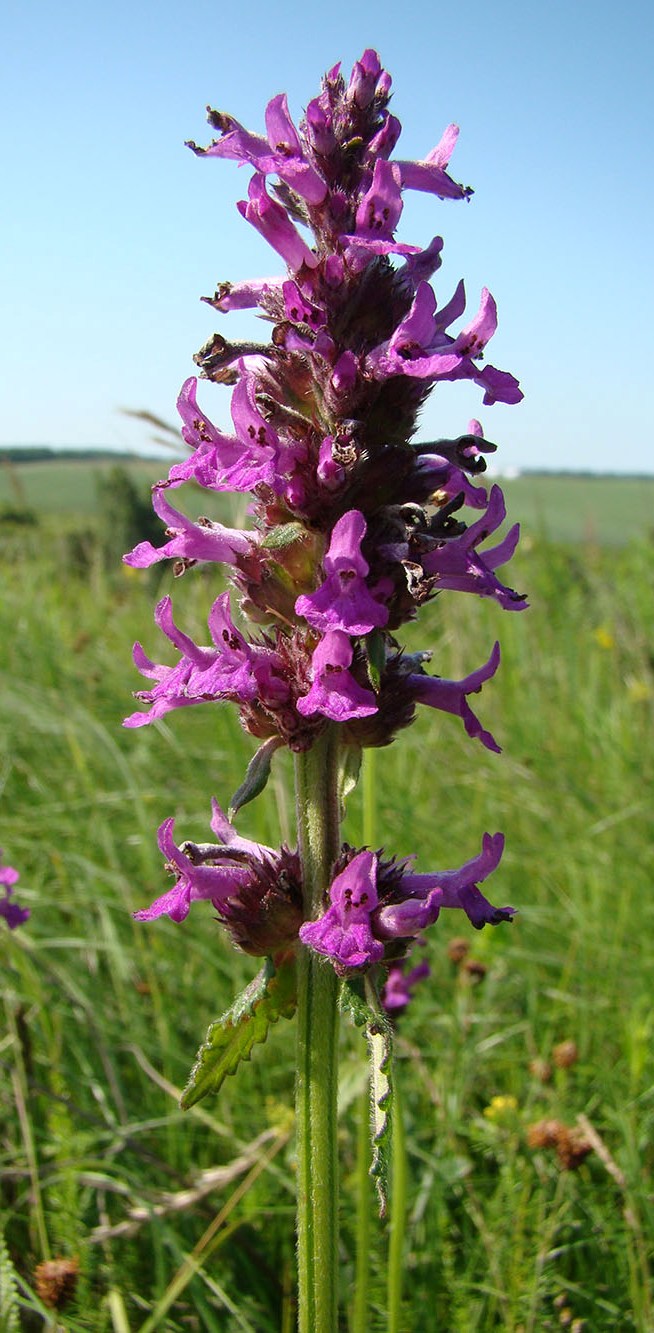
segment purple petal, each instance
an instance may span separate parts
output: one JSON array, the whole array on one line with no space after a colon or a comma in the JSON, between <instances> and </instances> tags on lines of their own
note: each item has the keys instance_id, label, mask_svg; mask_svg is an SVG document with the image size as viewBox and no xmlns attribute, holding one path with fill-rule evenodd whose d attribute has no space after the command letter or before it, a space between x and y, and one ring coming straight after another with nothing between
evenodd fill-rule
<instances>
[{"instance_id":1,"label":"purple petal","mask_svg":"<svg viewBox=\"0 0 654 1333\"><path fill-rule=\"evenodd\" d=\"M0 887L4 888L4 893L0 900L0 915L7 923L9 929L13 930L25 923L31 914L29 909L23 908L11 900L13 893L13 888L20 878L19 872L12 866L0 864Z\"/></svg>"},{"instance_id":2,"label":"purple petal","mask_svg":"<svg viewBox=\"0 0 654 1333\"><path fill-rule=\"evenodd\" d=\"M305 923L299 930L299 939L315 951L330 958L337 972L341 973L368 966L382 958L384 945L374 938L370 925L370 917L377 905L376 875L377 863L373 853L363 849L333 881L329 891L330 905L327 910L317 921Z\"/></svg>"},{"instance_id":3,"label":"purple petal","mask_svg":"<svg viewBox=\"0 0 654 1333\"><path fill-rule=\"evenodd\" d=\"M356 237L369 237L376 240L392 240L403 207L400 183L400 172L396 166L380 158L376 159L371 186L363 196L359 204L356 215Z\"/></svg>"},{"instance_id":4,"label":"purple petal","mask_svg":"<svg viewBox=\"0 0 654 1333\"><path fill-rule=\"evenodd\" d=\"M191 520L168 504L162 487L154 487L152 498L153 507L158 516L166 523L170 540L161 547L156 548L149 542L140 543L134 550L123 557L123 562L131 567L144 568L167 558L173 558L234 564L237 553L245 553L251 549L253 534L228 528L218 523L207 520L201 524L194 524Z\"/></svg>"},{"instance_id":5,"label":"purple petal","mask_svg":"<svg viewBox=\"0 0 654 1333\"><path fill-rule=\"evenodd\" d=\"M377 710L376 695L360 686L347 669L352 662L353 648L347 635L339 631L328 631L315 650L312 659L312 674L313 682L308 694L299 698L296 705L298 712L307 717L319 712L337 723L374 714Z\"/></svg>"},{"instance_id":6,"label":"purple petal","mask_svg":"<svg viewBox=\"0 0 654 1333\"><path fill-rule=\"evenodd\" d=\"M332 532L329 548L324 558L327 578L313 594L300 596L295 603L296 612L305 618L311 626L323 633L329 630L341 630L348 634L361 635L386 624L389 616L388 608L373 597L365 582L369 567L361 553L361 544L366 532L366 524L362 512L351 509L338 520Z\"/></svg>"},{"instance_id":7,"label":"purple petal","mask_svg":"<svg viewBox=\"0 0 654 1333\"><path fill-rule=\"evenodd\" d=\"M248 201L242 201L237 205L241 213L282 257L293 272L299 270L303 264L310 268L315 268L319 260L304 242L281 205L271 199L266 190L264 176L257 172L251 180L248 192Z\"/></svg>"},{"instance_id":8,"label":"purple petal","mask_svg":"<svg viewBox=\"0 0 654 1333\"><path fill-rule=\"evenodd\" d=\"M391 1014L397 1014L405 1010L413 997L413 991L420 981L427 978L430 974L430 968L427 962L423 961L406 974L403 962L395 962L390 965L387 979L381 994L381 998L384 1009Z\"/></svg>"},{"instance_id":9,"label":"purple petal","mask_svg":"<svg viewBox=\"0 0 654 1333\"><path fill-rule=\"evenodd\" d=\"M500 748L490 732L485 731L467 701L467 694L478 692L484 683L494 675L498 668L500 660L500 646L496 641L488 661L483 666L460 681L445 680L437 677L416 674L412 674L406 679L415 701L460 717L463 721L467 734L474 738L478 738L485 747L497 753L501 752Z\"/></svg>"},{"instance_id":10,"label":"purple petal","mask_svg":"<svg viewBox=\"0 0 654 1333\"><path fill-rule=\"evenodd\" d=\"M457 337L454 344L454 349L462 355L476 357L480 355L497 329L497 310L495 300L485 287L482 291L479 311L475 317Z\"/></svg>"}]
</instances>

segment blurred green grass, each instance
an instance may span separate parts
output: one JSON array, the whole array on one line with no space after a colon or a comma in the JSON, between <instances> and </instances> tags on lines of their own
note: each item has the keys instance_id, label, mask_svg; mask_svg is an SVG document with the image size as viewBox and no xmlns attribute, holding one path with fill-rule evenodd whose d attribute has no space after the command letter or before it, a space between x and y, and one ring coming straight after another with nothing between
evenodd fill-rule
<instances>
[{"instance_id":1,"label":"blurred green grass","mask_svg":"<svg viewBox=\"0 0 654 1333\"><path fill-rule=\"evenodd\" d=\"M508 515L519 516L524 532L531 537L569 543L590 542L615 546L652 533L654 529L654 477L621 477L529 473L500 480L507 499ZM0 509L18 502L42 515L93 517L98 513L98 478L106 477L116 465L124 468L135 483L143 487L153 484L167 474L170 460L125 457L117 455L115 462L67 459L19 464L0 458ZM184 492L176 492L175 502L186 508ZM204 491L202 503L205 507L209 499Z\"/></svg>"},{"instance_id":2,"label":"blurred green grass","mask_svg":"<svg viewBox=\"0 0 654 1333\"><path fill-rule=\"evenodd\" d=\"M417 868L453 867L477 852L483 830L507 832L507 851L490 896L521 909L513 925L477 934L450 912L432 930L427 953L433 973L402 1022L397 1063L407 1129L410 1176L404 1327L454 1330L561 1328L561 1308L593 1330L654 1328L651 1264L654 1089L651 1003L654 963L652 878L653 548L645 539L614 549L597 541L555 545L533 529L512 570L514 584L530 593L531 611L516 616L463 596L443 594L410 631L412 646L434 648L432 670L456 677L484 660L495 637L502 641L503 667L474 705L505 748L498 758L468 740L456 719L427 712L376 760L378 838L399 856L417 852ZM135 923L129 914L161 892L166 881L155 839L156 825L173 813L182 836L206 837L211 794L226 804L253 749L229 707L186 708L159 726L129 733L119 726L140 683L129 656L135 637L157 655L160 645L151 620L154 597L171 590L184 629L199 632L218 586L199 570L174 584L168 568L146 575L68 562L66 532L53 525L3 537L0 842L21 873L18 898L34 913L23 931L1 933L5 1026L0 1035L0 1233L5 1236L4 1292L15 1282L21 1329L43 1328L46 1314L35 1292L34 1266L49 1255L79 1255L81 1274L76 1297L60 1318L66 1330L292 1330L294 1171L289 1119L293 1071L292 1026L280 1027L215 1100L183 1116L175 1100L206 1027L256 969L256 962L231 952L209 911L195 908L184 925ZM344 1029L341 1137L344 1177L341 1270L344 1309L352 1294L356 1098L364 1075L361 1037ZM562 1171L551 1152L528 1147L527 1126L549 1116L571 1125L586 1115L605 1146L574 1171ZM293 834L287 756L280 756L272 786L238 818L244 832L271 843ZM373 1226L370 1330L385 1329L386 1237ZM544 1083L530 1067L563 1040L575 1040L580 1058ZM224 1166L224 1184L181 1207L198 1171ZM447 942L465 934L478 975L449 961ZM190 1271L183 1264L222 1208L226 1221ZM360 791L350 803L344 836L361 842ZM255 1179L249 1168L269 1150L277 1153ZM112 1235L137 1210L132 1232ZM163 1298L180 1267L179 1290Z\"/></svg>"}]
</instances>

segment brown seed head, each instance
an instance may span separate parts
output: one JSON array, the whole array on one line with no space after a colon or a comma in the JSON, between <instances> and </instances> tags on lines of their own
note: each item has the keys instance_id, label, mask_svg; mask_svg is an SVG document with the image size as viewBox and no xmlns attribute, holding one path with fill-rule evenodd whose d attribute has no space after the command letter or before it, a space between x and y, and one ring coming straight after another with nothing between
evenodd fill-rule
<instances>
[{"instance_id":1,"label":"brown seed head","mask_svg":"<svg viewBox=\"0 0 654 1333\"><path fill-rule=\"evenodd\" d=\"M488 969L484 963L476 959L468 958L463 961L462 971L475 982L481 981L486 975Z\"/></svg>"},{"instance_id":2,"label":"brown seed head","mask_svg":"<svg viewBox=\"0 0 654 1333\"><path fill-rule=\"evenodd\" d=\"M568 1039L555 1046L552 1053L553 1061L558 1068L569 1068L577 1062L578 1058L578 1048L574 1040Z\"/></svg>"},{"instance_id":3,"label":"brown seed head","mask_svg":"<svg viewBox=\"0 0 654 1333\"><path fill-rule=\"evenodd\" d=\"M552 1067L548 1061L539 1057L537 1057L530 1062L529 1071L535 1079L544 1084L549 1083L552 1077Z\"/></svg>"},{"instance_id":4,"label":"brown seed head","mask_svg":"<svg viewBox=\"0 0 654 1333\"><path fill-rule=\"evenodd\" d=\"M48 1307L58 1310L63 1309L73 1296L75 1291L79 1274L79 1259L74 1258L60 1258L44 1261L37 1266L34 1276L37 1295Z\"/></svg>"},{"instance_id":5,"label":"brown seed head","mask_svg":"<svg viewBox=\"0 0 654 1333\"><path fill-rule=\"evenodd\" d=\"M576 1170L592 1150L592 1145L580 1130L563 1127L555 1147L560 1166L565 1170Z\"/></svg>"},{"instance_id":6,"label":"brown seed head","mask_svg":"<svg viewBox=\"0 0 654 1333\"><path fill-rule=\"evenodd\" d=\"M470 947L469 941L464 937L454 937L449 942L447 946L447 953L448 957L453 963L458 964L462 963L469 951Z\"/></svg>"},{"instance_id":7,"label":"brown seed head","mask_svg":"<svg viewBox=\"0 0 654 1333\"><path fill-rule=\"evenodd\" d=\"M529 1126L527 1130L527 1142L531 1148L541 1148L556 1147L560 1132L565 1130L565 1126L559 1121L555 1119L544 1119Z\"/></svg>"}]
</instances>

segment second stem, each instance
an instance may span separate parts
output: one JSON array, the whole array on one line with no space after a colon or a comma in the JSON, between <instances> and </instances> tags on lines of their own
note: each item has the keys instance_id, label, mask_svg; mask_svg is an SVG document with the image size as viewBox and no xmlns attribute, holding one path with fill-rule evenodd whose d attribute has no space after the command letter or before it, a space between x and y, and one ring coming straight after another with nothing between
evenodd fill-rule
<instances>
[{"instance_id":1,"label":"second stem","mask_svg":"<svg viewBox=\"0 0 654 1333\"><path fill-rule=\"evenodd\" d=\"M298 1173L297 1232L298 1242L299 1333L334 1333L338 1324L338 1184L337 1117L339 981L330 964L302 946L298 952L296 1118ZM340 845L338 781L338 731L330 726L308 752L297 755L295 768L298 844L302 863L305 919L312 919L320 912Z\"/></svg>"}]
</instances>

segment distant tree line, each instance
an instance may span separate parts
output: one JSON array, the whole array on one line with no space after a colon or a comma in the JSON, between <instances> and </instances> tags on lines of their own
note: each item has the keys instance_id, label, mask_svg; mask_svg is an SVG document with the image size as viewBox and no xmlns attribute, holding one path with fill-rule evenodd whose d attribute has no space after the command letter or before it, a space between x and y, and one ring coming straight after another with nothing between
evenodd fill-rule
<instances>
[{"instance_id":1,"label":"distant tree line","mask_svg":"<svg viewBox=\"0 0 654 1333\"><path fill-rule=\"evenodd\" d=\"M4 461L12 463L39 463L64 460L79 461L91 461L116 464L127 461L136 461L144 457L133 452L89 447L72 448L53 446L0 446L0 463ZM625 472L605 471L599 472L588 469L557 469L526 467L516 469L516 477L535 477L554 478L558 476L591 480L596 479L635 480L648 481L652 479L652 472ZM157 461L155 456L148 455L153 461ZM433 444L436 451L438 442Z\"/></svg>"}]
</instances>

